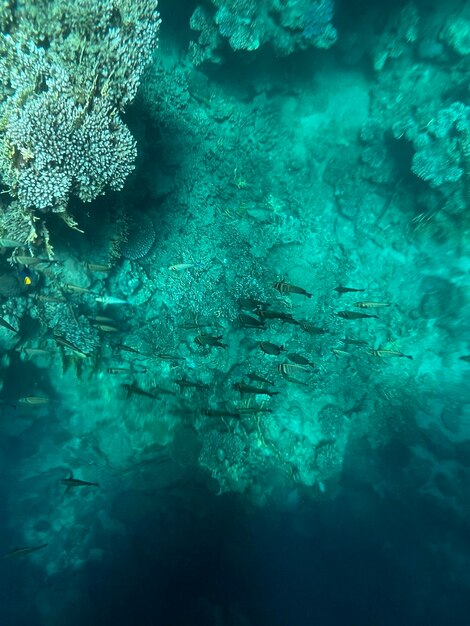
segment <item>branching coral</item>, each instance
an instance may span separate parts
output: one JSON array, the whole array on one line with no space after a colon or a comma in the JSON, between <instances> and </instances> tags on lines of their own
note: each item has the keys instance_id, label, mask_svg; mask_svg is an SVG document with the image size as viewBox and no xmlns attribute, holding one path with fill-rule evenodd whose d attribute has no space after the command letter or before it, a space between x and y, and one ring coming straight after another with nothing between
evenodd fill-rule
<instances>
[{"instance_id":1,"label":"branching coral","mask_svg":"<svg viewBox=\"0 0 470 626\"><path fill-rule=\"evenodd\" d=\"M38 0L34 3L17 2L13 10L9 33L0 36L0 175L3 183L17 200L21 211L28 214L32 211L65 211L71 194L86 202L90 202L109 188L119 190L134 166L136 144L119 114L135 96L142 74L156 45L160 20L157 9L157 0L144 0L136 4L130 0L107 0L98 4L93 0L79 0L73 3L62 0Z\"/></svg>"}]
</instances>

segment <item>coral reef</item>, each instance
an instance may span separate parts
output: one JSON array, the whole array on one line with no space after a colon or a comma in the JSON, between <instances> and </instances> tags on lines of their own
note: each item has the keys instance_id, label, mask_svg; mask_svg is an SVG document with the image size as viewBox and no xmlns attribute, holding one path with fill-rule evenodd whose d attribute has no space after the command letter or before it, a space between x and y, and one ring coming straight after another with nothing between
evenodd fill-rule
<instances>
[{"instance_id":1,"label":"coral reef","mask_svg":"<svg viewBox=\"0 0 470 626\"><path fill-rule=\"evenodd\" d=\"M292 519L302 538L316 536L322 516L335 527L350 497L354 511L378 501L404 502L413 511L448 499L448 510L466 529L470 408L468 401L469 344L468 203L470 196L470 132L464 4L455 0L450 8L431 3L374 4L365 2L220 0L201 2L189 20L200 38L188 48L189 14L175 17L181 39L168 32L161 50L144 71L156 41L159 22L154 1L40 1L34 6L18 1L0 6L1 145L0 170L4 187L0 208L0 314L1 434L7 450L0 458L5 483L18 491L7 503L7 542L49 546L32 557L49 578L66 571L78 575L109 549L109 538L128 548L135 523L141 536L165 538L165 520L184 519L201 501L238 502L253 514L258 506L275 513L280 529ZM69 472L103 487L64 495L59 484ZM119 193L134 164L137 144L141 157L124 193ZM315 523L302 521L303 511L315 510ZM44 608L44 623L59 623ZM185 536L194 538L189 521Z\"/></svg>"}]
</instances>

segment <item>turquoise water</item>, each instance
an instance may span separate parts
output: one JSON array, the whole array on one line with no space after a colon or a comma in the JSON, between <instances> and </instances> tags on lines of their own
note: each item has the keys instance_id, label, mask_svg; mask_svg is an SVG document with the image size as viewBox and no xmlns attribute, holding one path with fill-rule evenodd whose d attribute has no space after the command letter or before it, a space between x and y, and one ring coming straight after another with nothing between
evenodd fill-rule
<instances>
[{"instance_id":1,"label":"turquoise water","mask_svg":"<svg viewBox=\"0 0 470 626\"><path fill-rule=\"evenodd\" d=\"M467 625L469 612L470 316L469 288L470 108L469 100L470 16L468 3L293 0L160 1L96 0L6 3L0 10L0 145L0 431L1 507L0 622L6 626L134 624L168 626Z\"/></svg>"}]
</instances>

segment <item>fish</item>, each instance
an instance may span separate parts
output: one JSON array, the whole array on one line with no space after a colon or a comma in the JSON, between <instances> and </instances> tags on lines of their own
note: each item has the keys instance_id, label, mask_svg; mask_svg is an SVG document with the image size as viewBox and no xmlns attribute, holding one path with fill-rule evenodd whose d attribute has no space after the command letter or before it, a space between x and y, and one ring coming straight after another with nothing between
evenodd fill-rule
<instances>
[{"instance_id":1,"label":"fish","mask_svg":"<svg viewBox=\"0 0 470 626\"><path fill-rule=\"evenodd\" d=\"M66 487L66 494L72 488L90 486L96 487L100 487L99 483L95 482L91 482L78 479L73 477L73 473L71 471L69 477L60 479L60 484Z\"/></svg>"},{"instance_id":2,"label":"fish","mask_svg":"<svg viewBox=\"0 0 470 626\"><path fill-rule=\"evenodd\" d=\"M263 383L269 385L273 385L274 383L263 377L258 375L255 373L249 373L245 376L251 381Z\"/></svg>"},{"instance_id":3,"label":"fish","mask_svg":"<svg viewBox=\"0 0 470 626\"><path fill-rule=\"evenodd\" d=\"M63 288L67 291L69 291L77 293L90 293L91 289L83 287L73 284L67 283L63 285Z\"/></svg>"},{"instance_id":4,"label":"fish","mask_svg":"<svg viewBox=\"0 0 470 626\"><path fill-rule=\"evenodd\" d=\"M298 365L307 366L314 368L316 367L315 363L311 362L310 360L303 356L295 353L289 353L285 356L293 363Z\"/></svg>"},{"instance_id":5,"label":"fish","mask_svg":"<svg viewBox=\"0 0 470 626\"><path fill-rule=\"evenodd\" d=\"M240 313L237 318L241 326L247 328L253 328L264 329L266 328L263 320L260 320L244 313Z\"/></svg>"},{"instance_id":6,"label":"fish","mask_svg":"<svg viewBox=\"0 0 470 626\"><path fill-rule=\"evenodd\" d=\"M309 368L303 365L290 363L280 363L277 367L280 374L285 376L289 376L300 371L305 372L310 372Z\"/></svg>"},{"instance_id":7,"label":"fish","mask_svg":"<svg viewBox=\"0 0 470 626\"><path fill-rule=\"evenodd\" d=\"M306 332L313 335L323 335L328 333L329 331L326 329L316 326L310 322L308 321L301 321L300 324L301 328Z\"/></svg>"},{"instance_id":8,"label":"fish","mask_svg":"<svg viewBox=\"0 0 470 626\"><path fill-rule=\"evenodd\" d=\"M461 360L462 360L466 362L470 362L470 355L463 355L458 358Z\"/></svg>"},{"instance_id":9,"label":"fish","mask_svg":"<svg viewBox=\"0 0 470 626\"><path fill-rule=\"evenodd\" d=\"M65 303L67 302L66 298L59 296L39 295L34 296L39 300L44 302L61 303Z\"/></svg>"},{"instance_id":10,"label":"fish","mask_svg":"<svg viewBox=\"0 0 470 626\"><path fill-rule=\"evenodd\" d=\"M115 323L116 320L114 318L107 316L95 315L97 316L88 316L88 320L89 318L90 322L105 323L105 324L110 323Z\"/></svg>"},{"instance_id":11,"label":"fish","mask_svg":"<svg viewBox=\"0 0 470 626\"><path fill-rule=\"evenodd\" d=\"M158 353L153 356L162 360L169 360L173 361L178 360L185 360L185 357L166 353Z\"/></svg>"},{"instance_id":12,"label":"fish","mask_svg":"<svg viewBox=\"0 0 470 626\"><path fill-rule=\"evenodd\" d=\"M25 354L30 357L35 356L42 357L51 356L55 355L53 351L39 348L20 348L22 349L18 349L18 351Z\"/></svg>"},{"instance_id":13,"label":"fish","mask_svg":"<svg viewBox=\"0 0 470 626\"><path fill-rule=\"evenodd\" d=\"M352 355L348 352L344 350L336 348L331 348L331 352L336 356L338 357L343 356L350 356Z\"/></svg>"},{"instance_id":14,"label":"fish","mask_svg":"<svg viewBox=\"0 0 470 626\"><path fill-rule=\"evenodd\" d=\"M371 355L377 357L399 357L406 358L412 360L413 360L413 357L409 355L405 355L405 354L398 351L388 350L376 349L378 350L372 349L371 348L370 353Z\"/></svg>"},{"instance_id":15,"label":"fish","mask_svg":"<svg viewBox=\"0 0 470 626\"><path fill-rule=\"evenodd\" d=\"M262 388L260 388L246 384L242 382L238 382L233 385L233 388L241 394L245 393L248 394L266 395L270 396L278 395L279 392L272 391Z\"/></svg>"},{"instance_id":16,"label":"fish","mask_svg":"<svg viewBox=\"0 0 470 626\"><path fill-rule=\"evenodd\" d=\"M392 305L389 303L380 302L368 301L361 301L353 303L353 306L357 308L377 308L388 307Z\"/></svg>"},{"instance_id":17,"label":"fish","mask_svg":"<svg viewBox=\"0 0 470 626\"><path fill-rule=\"evenodd\" d=\"M175 383L179 385L180 389L185 388L194 388L200 390L205 390L210 388L208 384L197 382L190 381L184 378L175 381Z\"/></svg>"},{"instance_id":18,"label":"fish","mask_svg":"<svg viewBox=\"0 0 470 626\"><path fill-rule=\"evenodd\" d=\"M9 248L25 247L27 244L27 242L23 242L16 240L5 238L0 238L0 247Z\"/></svg>"},{"instance_id":19,"label":"fish","mask_svg":"<svg viewBox=\"0 0 470 626\"><path fill-rule=\"evenodd\" d=\"M137 386L134 381L134 383L130 384L122 384L122 386L127 392L127 396L132 393L133 394L154 399L156 399L156 396L152 393L148 391L144 390Z\"/></svg>"},{"instance_id":20,"label":"fish","mask_svg":"<svg viewBox=\"0 0 470 626\"><path fill-rule=\"evenodd\" d=\"M27 396L19 399L18 402L22 404L26 404L32 406L44 405L49 403L50 399L44 396Z\"/></svg>"},{"instance_id":21,"label":"fish","mask_svg":"<svg viewBox=\"0 0 470 626\"><path fill-rule=\"evenodd\" d=\"M271 305L265 302L252 298L246 297L242 297L238 299L238 303L240 308L246 310L254 310L258 308L263 309L267 308Z\"/></svg>"},{"instance_id":22,"label":"fish","mask_svg":"<svg viewBox=\"0 0 470 626\"><path fill-rule=\"evenodd\" d=\"M50 265L59 262L57 260L47 259L37 257L18 255L14 257L14 260L22 265L29 266L35 266L41 264L46 264Z\"/></svg>"},{"instance_id":23,"label":"fish","mask_svg":"<svg viewBox=\"0 0 470 626\"><path fill-rule=\"evenodd\" d=\"M222 339L222 335L214 336L206 334L200 334L195 337L194 342L203 347L209 346L214 347L221 347L225 349L228 344L221 343L220 339Z\"/></svg>"},{"instance_id":24,"label":"fish","mask_svg":"<svg viewBox=\"0 0 470 626\"><path fill-rule=\"evenodd\" d=\"M353 311L349 311L343 310L345 311L340 311L336 313L337 316L342 318L345 319L351 320L367 318L374 318L379 319L377 315L370 315L358 312Z\"/></svg>"},{"instance_id":25,"label":"fish","mask_svg":"<svg viewBox=\"0 0 470 626\"><path fill-rule=\"evenodd\" d=\"M366 345L369 343L365 340L351 339L346 336L344 339L341 339L342 343L343 343L347 346L348 345L355 345L359 346Z\"/></svg>"},{"instance_id":26,"label":"fish","mask_svg":"<svg viewBox=\"0 0 470 626\"><path fill-rule=\"evenodd\" d=\"M202 411L201 409L201 414L208 417L229 417L240 418L240 413L232 412L228 410L210 409L203 409Z\"/></svg>"},{"instance_id":27,"label":"fish","mask_svg":"<svg viewBox=\"0 0 470 626\"><path fill-rule=\"evenodd\" d=\"M262 309L257 309L256 314L262 319L278 319L282 321L299 325L301 323L296 320L293 317L290 313L286 313L282 311L274 311Z\"/></svg>"},{"instance_id":28,"label":"fish","mask_svg":"<svg viewBox=\"0 0 470 626\"><path fill-rule=\"evenodd\" d=\"M189 263L181 263L179 264L175 264L168 267L168 270L173 271L181 271L195 267L195 264Z\"/></svg>"},{"instance_id":29,"label":"fish","mask_svg":"<svg viewBox=\"0 0 470 626\"><path fill-rule=\"evenodd\" d=\"M143 353L132 347L125 344L117 344L117 347L123 351L142 356L148 356L147 354Z\"/></svg>"},{"instance_id":30,"label":"fish","mask_svg":"<svg viewBox=\"0 0 470 626\"><path fill-rule=\"evenodd\" d=\"M260 348L265 354L277 356L280 355L281 352L285 350L285 349L283 345L279 346L273 343L269 342L265 341L267 342L260 342L259 345Z\"/></svg>"},{"instance_id":31,"label":"fish","mask_svg":"<svg viewBox=\"0 0 470 626\"><path fill-rule=\"evenodd\" d=\"M99 272L106 273L111 271L112 267L109 265L100 264L92 263L86 263L85 268L86 266L86 269L92 272Z\"/></svg>"},{"instance_id":32,"label":"fish","mask_svg":"<svg viewBox=\"0 0 470 626\"><path fill-rule=\"evenodd\" d=\"M304 289L300 287L292 285L283 281L278 281L273 284L273 287L277 290L282 294L295 294L304 295L309 298L311 298L312 294L308 292Z\"/></svg>"},{"instance_id":33,"label":"fish","mask_svg":"<svg viewBox=\"0 0 470 626\"><path fill-rule=\"evenodd\" d=\"M104 306L113 305L131 305L132 303L127 300L111 296L105 295L103 296L99 296L95 298L95 301L104 305Z\"/></svg>"},{"instance_id":34,"label":"fish","mask_svg":"<svg viewBox=\"0 0 470 626\"><path fill-rule=\"evenodd\" d=\"M92 323L91 326L100 331L110 333L119 332L122 330L118 328L109 324L103 323Z\"/></svg>"},{"instance_id":35,"label":"fish","mask_svg":"<svg viewBox=\"0 0 470 626\"><path fill-rule=\"evenodd\" d=\"M67 348L73 352L81 358L88 358L90 355L86 353L72 343L64 337L55 334L54 339L57 344Z\"/></svg>"},{"instance_id":36,"label":"fish","mask_svg":"<svg viewBox=\"0 0 470 626\"><path fill-rule=\"evenodd\" d=\"M335 291L341 295L345 293L362 292L366 291L364 290L366 289L360 289L345 287L341 285L338 286L334 288L334 292Z\"/></svg>"},{"instance_id":37,"label":"fish","mask_svg":"<svg viewBox=\"0 0 470 626\"><path fill-rule=\"evenodd\" d=\"M46 548L50 544L45 543L40 545L31 547L25 547L19 548L17 547L12 550L4 555L4 558L20 558L42 549Z\"/></svg>"},{"instance_id":38,"label":"fish","mask_svg":"<svg viewBox=\"0 0 470 626\"><path fill-rule=\"evenodd\" d=\"M18 272L18 277L21 279L24 286L31 286L33 283L33 276L31 272L29 267L24 266L22 270Z\"/></svg>"},{"instance_id":39,"label":"fish","mask_svg":"<svg viewBox=\"0 0 470 626\"><path fill-rule=\"evenodd\" d=\"M17 334L20 332L17 330L5 320L1 317L0 318L0 326L16 334Z\"/></svg>"}]
</instances>

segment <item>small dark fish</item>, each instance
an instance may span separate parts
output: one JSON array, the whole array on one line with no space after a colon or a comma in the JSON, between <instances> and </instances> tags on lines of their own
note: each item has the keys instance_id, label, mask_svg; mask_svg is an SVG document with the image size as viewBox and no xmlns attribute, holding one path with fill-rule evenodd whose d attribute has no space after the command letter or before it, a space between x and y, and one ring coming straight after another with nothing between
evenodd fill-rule
<instances>
[{"instance_id":1,"label":"small dark fish","mask_svg":"<svg viewBox=\"0 0 470 626\"><path fill-rule=\"evenodd\" d=\"M323 335L328 333L329 331L326 329L316 326L310 322L306 321L301 321L300 324L301 328L308 333L312 335Z\"/></svg>"},{"instance_id":2,"label":"small dark fish","mask_svg":"<svg viewBox=\"0 0 470 626\"><path fill-rule=\"evenodd\" d=\"M251 316L244 313L240 313L237 318L241 326L247 328L253 328L266 329L265 325L263 321Z\"/></svg>"},{"instance_id":3,"label":"small dark fish","mask_svg":"<svg viewBox=\"0 0 470 626\"><path fill-rule=\"evenodd\" d=\"M273 385L274 383L265 378L260 376L255 373L248 373L246 376L250 381L262 383L269 385Z\"/></svg>"},{"instance_id":4,"label":"small dark fish","mask_svg":"<svg viewBox=\"0 0 470 626\"><path fill-rule=\"evenodd\" d=\"M220 339L222 339L222 335L214 336L206 334L200 334L195 337L194 342L203 347L209 346L214 347L220 347L225 349L228 345L221 342Z\"/></svg>"},{"instance_id":5,"label":"small dark fish","mask_svg":"<svg viewBox=\"0 0 470 626\"><path fill-rule=\"evenodd\" d=\"M99 483L86 481L74 478L72 472L69 477L60 480L60 483L67 488L66 492L68 492L70 488L90 486L99 487Z\"/></svg>"},{"instance_id":6,"label":"small dark fish","mask_svg":"<svg viewBox=\"0 0 470 626\"><path fill-rule=\"evenodd\" d=\"M315 364L305 357L301 355L294 353L289 353L285 356L293 363L304 366L309 366L313 368L317 367L316 366Z\"/></svg>"},{"instance_id":7,"label":"small dark fish","mask_svg":"<svg viewBox=\"0 0 470 626\"><path fill-rule=\"evenodd\" d=\"M261 342L260 341L259 346L264 353L270 355L278 356L281 352L285 350L284 346L283 345L279 346L273 343L269 342L265 341L267 342Z\"/></svg>"},{"instance_id":8,"label":"small dark fish","mask_svg":"<svg viewBox=\"0 0 470 626\"><path fill-rule=\"evenodd\" d=\"M4 555L4 558L20 558L24 556L28 555L39 550L41 550L48 546L48 542L37 546L31 547L16 548L9 552Z\"/></svg>"},{"instance_id":9,"label":"small dark fish","mask_svg":"<svg viewBox=\"0 0 470 626\"><path fill-rule=\"evenodd\" d=\"M369 301L361 301L353 303L353 306L357 308L380 308L392 306L391 305L390 303L379 302Z\"/></svg>"},{"instance_id":10,"label":"small dark fish","mask_svg":"<svg viewBox=\"0 0 470 626\"><path fill-rule=\"evenodd\" d=\"M144 390L139 387L134 383L130 384L125 384L121 385L126 389L128 395L132 393L133 394L154 399L156 399L156 397L153 393Z\"/></svg>"},{"instance_id":11,"label":"small dark fish","mask_svg":"<svg viewBox=\"0 0 470 626\"><path fill-rule=\"evenodd\" d=\"M349 311L345 310L346 311L340 311L336 313L337 316L342 318L344 319L353 320L367 318L374 318L378 319L378 316L374 315L370 315L353 311Z\"/></svg>"},{"instance_id":12,"label":"small dark fish","mask_svg":"<svg viewBox=\"0 0 470 626\"><path fill-rule=\"evenodd\" d=\"M345 293L362 292L366 291L364 290L366 289L360 289L345 287L341 285L337 286L339 287L334 288L334 291L338 292L341 295Z\"/></svg>"},{"instance_id":13,"label":"small dark fish","mask_svg":"<svg viewBox=\"0 0 470 626\"><path fill-rule=\"evenodd\" d=\"M0 326L16 334L18 334L19 331L17 330L5 320L4 319L0 317Z\"/></svg>"},{"instance_id":14,"label":"small dark fish","mask_svg":"<svg viewBox=\"0 0 470 626\"><path fill-rule=\"evenodd\" d=\"M462 360L466 362L470 362L470 355L463 355L458 358L461 360Z\"/></svg>"},{"instance_id":15,"label":"small dark fish","mask_svg":"<svg viewBox=\"0 0 470 626\"><path fill-rule=\"evenodd\" d=\"M347 337L345 337L345 338L341 340L346 346L349 345L355 345L360 346L369 344L368 343L368 342L363 340L351 339Z\"/></svg>"},{"instance_id":16,"label":"small dark fish","mask_svg":"<svg viewBox=\"0 0 470 626\"><path fill-rule=\"evenodd\" d=\"M269 307L269 304L259 300L252 298L239 298L238 303L241 309L252 311L256 309L264 309Z\"/></svg>"},{"instance_id":17,"label":"small dark fish","mask_svg":"<svg viewBox=\"0 0 470 626\"><path fill-rule=\"evenodd\" d=\"M273 287L277 290L282 294L295 294L304 295L309 298L311 298L312 294L308 292L304 289L300 287L292 285L288 283L281 281L273 283Z\"/></svg>"},{"instance_id":18,"label":"small dark fish","mask_svg":"<svg viewBox=\"0 0 470 626\"><path fill-rule=\"evenodd\" d=\"M301 323L295 320L291 314L280 311L276 311L257 309L256 314L262 319L278 319L282 321L299 325Z\"/></svg>"},{"instance_id":19,"label":"small dark fish","mask_svg":"<svg viewBox=\"0 0 470 626\"><path fill-rule=\"evenodd\" d=\"M180 356L166 353L158 353L153 356L162 360L174 361L177 360L185 360L185 357Z\"/></svg>"},{"instance_id":20,"label":"small dark fish","mask_svg":"<svg viewBox=\"0 0 470 626\"><path fill-rule=\"evenodd\" d=\"M117 344L117 346L120 350L134 354L140 355L143 356L149 356L139 351L138 350L124 344Z\"/></svg>"},{"instance_id":21,"label":"small dark fish","mask_svg":"<svg viewBox=\"0 0 470 626\"><path fill-rule=\"evenodd\" d=\"M235 413L228 410L207 409L203 409L202 411L201 409L201 414L208 417L229 417L240 418L240 413Z\"/></svg>"},{"instance_id":22,"label":"small dark fish","mask_svg":"<svg viewBox=\"0 0 470 626\"><path fill-rule=\"evenodd\" d=\"M241 394L245 393L246 394L268 395L269 396L278 395L278 392L274 392L263 388L259 388L254 386L248 385L242 382L233 384L233 388Z\"/></svg>"},{"instance_id":23,"label":"small dark fish","mask_svg":"<svg viewBox=\"0 0 470 626\"><path fill-rule=\"evenodd\" d=\"M179 385L180 389L185 388L194 388L200 390L206 390L210 388L208 384L204 384L199 382L194 382L183 378L183 379L176 380L175 383Z\"/></svg>"}]
</instances>

